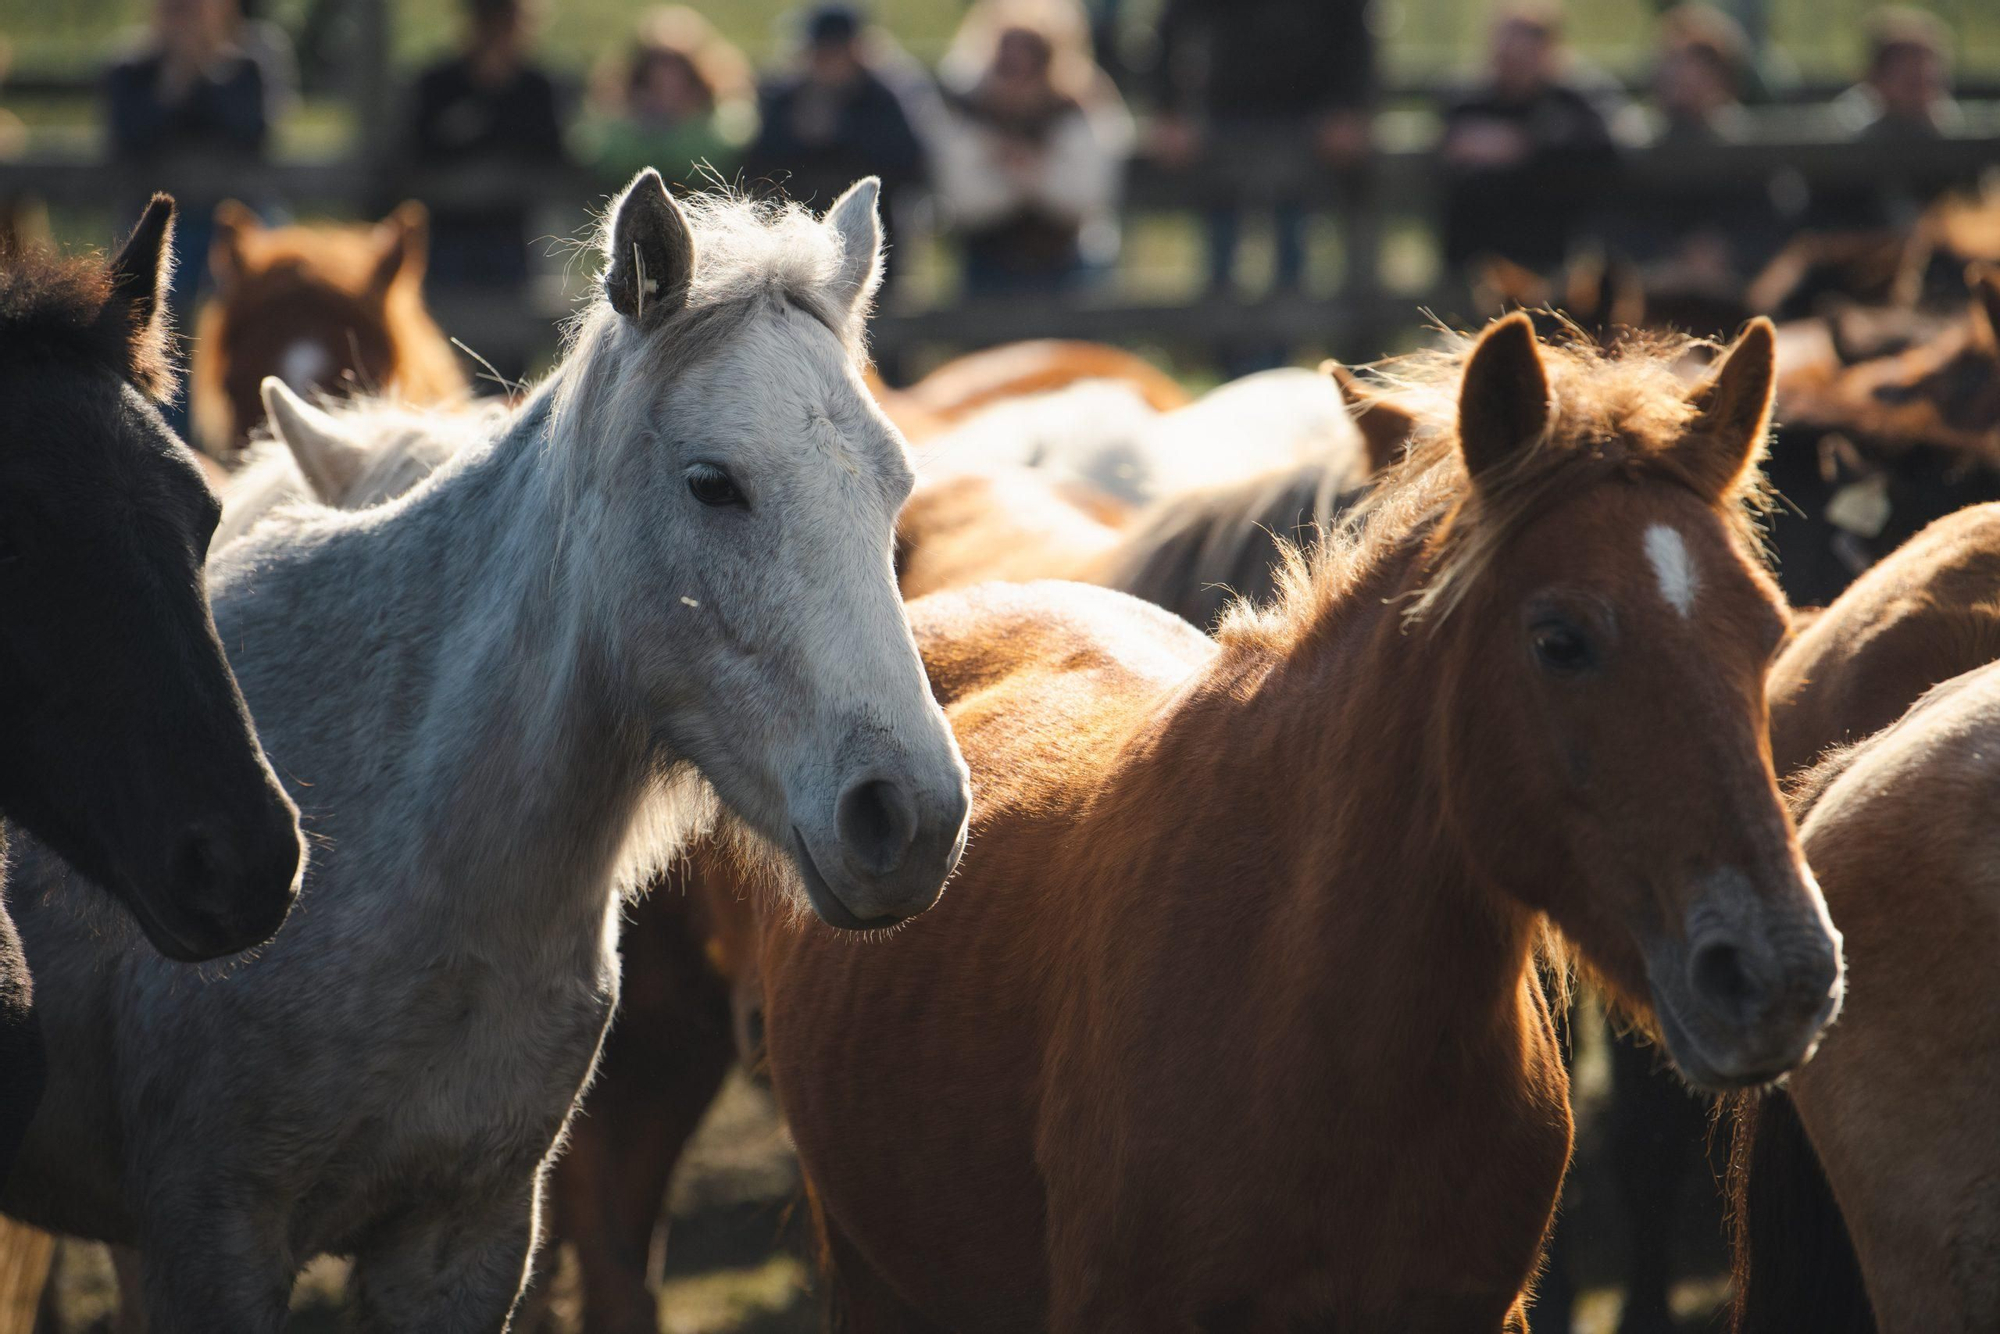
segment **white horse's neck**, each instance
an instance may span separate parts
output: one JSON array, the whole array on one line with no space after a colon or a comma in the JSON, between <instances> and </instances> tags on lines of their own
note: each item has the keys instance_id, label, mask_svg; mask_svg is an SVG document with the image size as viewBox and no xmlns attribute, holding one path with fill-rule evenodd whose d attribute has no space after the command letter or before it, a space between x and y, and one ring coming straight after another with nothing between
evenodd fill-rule
<instances>
[{"instance_id":1,"label":"white horse's neck","mask_svg":"<svg viewBox=\"0 0 2000 1334\"><path fill-rule=\"evenodd\" d=\"M263 553L249 576L224 570L217 617L225 629L259 630L271 654L251 653L239 669L254 713L271 691L290 691L292 700L269 715L286 721L267 743L330 839L318 877L339 879L342 899L379 892L395 897L400 921L435 929L457 950L525 943L531 950L594 940L602 926L620 853L656 788L663 758L643 726L618 654L615 627L599 623L591 525L577 517L593 508L560 461L568 442L550 440L552 386L545 386L498 440L465 456L404 503L373 514L317 518L276 547L249 539ZM417 855L405 866L358 865L350 861L398 848ZM401 830L359 827L361 821L406 821Z\"/></svg>"}]
</instances>

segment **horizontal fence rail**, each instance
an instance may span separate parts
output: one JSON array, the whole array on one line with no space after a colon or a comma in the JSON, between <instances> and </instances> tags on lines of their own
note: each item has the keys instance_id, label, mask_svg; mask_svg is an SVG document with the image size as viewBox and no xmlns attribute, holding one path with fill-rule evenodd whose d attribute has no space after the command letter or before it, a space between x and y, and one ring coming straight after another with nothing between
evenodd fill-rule
<instances>
[{"instance_id":1,"label":"horizontal fence rail","mask_svg":"<svg viewBox=\"0 0 2000 1334\"><path fill-rule=\"evenodd\" d=\"M1382 148L1359 169L1337 173L1318 162L1298 131L1272 128L1216 136L1200 159L1177 169L1143 158L1131 163L1125 191L1127 216L1288 202L1335 215L1341 224L1347 268L1341 289L1325 297L1283 291L1249 301L1207 292L1182 303L1146 303L1109 293L970 300L922 310L892 302L872 326L876 347L889 357L919 346L963 348L1029 337L1059 336L1213 349L1251 342L1322 345L1346 355L1373 357L1393 330L1413 324L1418 308L1451 300L1449 290L1385 292L1380 280L1382 236L1390 219L1433 217L1445 168L1433 146L1421 142ZM273 163L204 160L113 163L49 154L0 162L0 199L27 195L64 207L131 210L152 190L167 189L197 209L229 197L299 209L372 217L406 196L446 209L521 208L556 223L551 234L574 235L606 195L606 183L580 170L534 170L488 167L420 172L355 158ZM1812 191L1968 180L2000 165L2000 103L1966 105L1964 133L1926 143L1857 142L1838 133L1823 109L1767 108L1755 115L1742 141L1695 146L1665 144L1626 150L1614 189L1654 198L1679 189L1710 190L1792 177ZM499 349L507 361L554 344L553 323L567 310L563 284L549 280L523 296L435 291L431 297L444 326L482 350Z\"/></svg>"}]
</instances>

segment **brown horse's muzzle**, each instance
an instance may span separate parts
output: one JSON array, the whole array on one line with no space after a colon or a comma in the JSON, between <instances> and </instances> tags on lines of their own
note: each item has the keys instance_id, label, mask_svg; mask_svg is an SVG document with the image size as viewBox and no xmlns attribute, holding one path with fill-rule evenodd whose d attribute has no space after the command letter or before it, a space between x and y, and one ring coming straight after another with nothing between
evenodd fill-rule
<instances>
[{"instance_id":1,"label":"brown horse's muzzle","mask_svg":"<svg viewBox=\"0 0 2000 1334\"><path fill-rule=\"evenodd\" d=\"M1694 1085L1718 1091L1754 1086L1777 1079L1807 1059L1839 1009L1844 983L1840 936L1831 923L1816 885L1802 867L1789 871L1790 884L1761 894L1741 870L1726 868L1707 876L1701 893L1688 908L1682 936L1642 942L1659 1021L1674 1063Z\"/></svg>"}]
</instances>

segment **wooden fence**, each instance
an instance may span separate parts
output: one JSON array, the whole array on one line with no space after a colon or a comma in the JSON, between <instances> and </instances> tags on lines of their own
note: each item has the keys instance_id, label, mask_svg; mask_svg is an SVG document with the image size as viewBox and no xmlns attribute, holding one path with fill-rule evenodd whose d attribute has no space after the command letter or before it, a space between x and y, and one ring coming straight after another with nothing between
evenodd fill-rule
<instances>
[{"instance_id":1,"label":"wooden fence","mask_svg":"<svg viewBox=\"0 0 2000 1334\"><path fill-rule=\"evenodd\" d=\"M1126 218L1288 202L1336 216L1347 262L1340 287L1326 296L1284 290L1248 300L1211 292L1164 304L1138 301L1108 285L1102 292L957 302L925 309L892 300L873 325L874 344L889 357L920 347L959 348L1030 337L1062 336L1156 345L1202 353L1247 343L1325 346L1344 356L1374 356L1424 308L1454 309L1453 289L1391 290L1383 284L1383 237L1394 221L1434 217L1442 164L1421 131L1389 123L1379 137L1387 143L1362 170L1341 175L1321 167L1296 133L1248 133L1215 142L1201 160L1178 170L1140 159L1128 173ZM466 170L418 175L385 164L387 155L364 151L349 159L233 166L211 160L130 165L47 156L0 162L0 198L28 194L64 206L118 209L163 188L194 204L232 196L357 216L374 215L405 195L452 207L527 206L556 235L573 234L604 195L604 183L575 171ZM1967 105L1964 134L1917 144L1859 143L1843 136L1822 108L1763 108L1741 142L1699 146L1659 145L1626 153L1622 185L1653 199L1676 189L1766 183L1783 176L1810 190L1861 188L1885 191L1977 176L2000 165L2000 102ZM560 282L543 282L529 296L433 293L441 324L502 361L526 362L553 344L553 327L571 299Z\"/></svg>"}]
</instances>

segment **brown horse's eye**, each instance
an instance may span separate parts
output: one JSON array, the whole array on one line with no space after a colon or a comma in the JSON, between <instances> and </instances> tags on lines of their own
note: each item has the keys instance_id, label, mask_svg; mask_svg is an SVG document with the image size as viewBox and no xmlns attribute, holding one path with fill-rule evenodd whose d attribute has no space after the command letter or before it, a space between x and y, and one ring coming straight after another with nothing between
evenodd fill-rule
<instances>
[{"instance_id":1,"label":"brown horse's eye","mask_svg":"<svg viewBox=\"0 0 2000 1334\"><path fill-rule=\"evenodd\" d=\"M1539 622L1531 628L1532 643L1537 659L1546 670L1559 675L1575 675L1595 665L1596 655L1591 642L1581 629L1566 620L1551 619Z\"/></svg>"},{"instance_id":2,"label":"brown horse's eye","mask_svg":"<svg viewBox=\"0 0 2000 1334\"><path fill-rule=\"evenodd\" d=\"M714 464L697 464L687 473L687 482L690 492L700 503L712 507L729 507L748 508L748 501L726 470Z\"/></svg>"}]
</instances>

